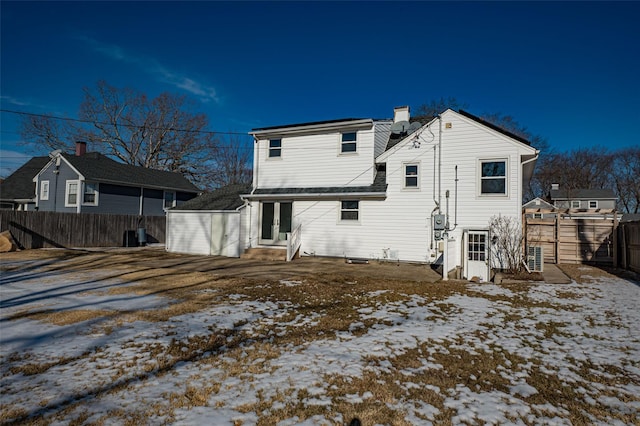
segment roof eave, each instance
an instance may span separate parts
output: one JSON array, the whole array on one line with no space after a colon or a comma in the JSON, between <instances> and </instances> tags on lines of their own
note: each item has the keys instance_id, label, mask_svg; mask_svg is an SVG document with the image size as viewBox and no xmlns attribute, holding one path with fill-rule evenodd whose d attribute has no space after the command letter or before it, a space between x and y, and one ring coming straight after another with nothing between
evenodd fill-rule
<instances>
[{"instance_id":1,"label":"roof eave","mask_svg":"<svg viewBox=\"0 0 640 426\"><path fill-rule=\"evenodd\" d=\"M245 194L241 195L242 199L250 200L269 199L343 199L352 198L365 199L363 198L378 199L386 198L386 192L360 192L344 193L333 192L331 193L306 193L284 194Z\"/></svg>"},{"instance_id":2,"label":"roof eave","mask_svg":"<svg viewBox=\"0 0 640 426\"><path fill-rule=\"evenodd\" d=\"M259 139L268 136L289 135L294 134L311 133L321 131L333 130L354 129L369 127L373 126L374 120L372 119L361 119L359 120L349 120L338 122L317 124L285 126L260 130L256 130L249 132L249 134Z\"/></svg>"}]
</instances>

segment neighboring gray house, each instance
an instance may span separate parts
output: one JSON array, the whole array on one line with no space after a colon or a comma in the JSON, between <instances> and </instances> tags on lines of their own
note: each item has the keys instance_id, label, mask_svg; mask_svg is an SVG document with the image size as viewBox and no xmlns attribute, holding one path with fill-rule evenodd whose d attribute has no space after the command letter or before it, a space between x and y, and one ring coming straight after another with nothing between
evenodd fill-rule
<instances>
[{"instance_id":1,"label":"neighboring gray house","mask_svg":"<svg viewBox=\"0 0 640 426\"><path fill-rule=\"evenodd\" d=\"M555 217L555 207L550 203L538 197L523 205L523 211L526 218L541 219Z\"/></svg>"},{"instance_id":2,"label":"neighboring gray house","mask_svg":"<svg viewBox=\"0 0 640 426\"><path fill-rule=\"evenodd\" d=\"M555 186L550 192L550 197L554 206L559 209L577 209L590 211L605 210L615 210L616 206L617 198L612 189L584 189L562 190Z\"/></svg>"},{"instance_id":3,"label":"neighboring gray house","mask_svg":"<svg viewBox=\"0 0 640 426\"><path fill-rule=\"evenodd\" d=\"M86 144L79 142L76 147L75 155L58 152L51 153L48 163L33 177L36 193L36 208L41 211L73 212L78 213L101 213L162 216L167 210L191 199L197 196L200 191L181 174L122 164L96 152L86 153Z\"/></svg>"},{"instance_id":4,"label":"neighboring gray house","mask_svg":"<svg viewBox=\"0 0 640 426\"><path fill-rule=\"evenodd\" d=\"M32 178L47 164L50 159L49 157L33 157L26 163L4 180L0 185L0 208L12 210L30 211L35 209L36 197L35 185Z\"/></svg>"}]
</instances>

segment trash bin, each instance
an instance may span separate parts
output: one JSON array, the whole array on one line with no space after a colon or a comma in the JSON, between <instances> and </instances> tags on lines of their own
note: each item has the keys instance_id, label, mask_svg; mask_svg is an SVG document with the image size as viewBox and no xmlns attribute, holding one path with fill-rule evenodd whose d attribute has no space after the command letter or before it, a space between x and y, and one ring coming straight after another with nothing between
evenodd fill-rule
<instances>
[{"instance_id":1,"label":"trash bin","mask_svg":"<svg viewBox=\"0 0 640 426\"><path fill-rule=\"evenodd\" d=\"M138 245L141 246L145 246L147 242L146 229L144 228L138 228L137 233L138 241Z\"/></svg>"},{"instance_id":2,"label":"trash bin","mask_svg":"<svg viewBox=\"0 0 640 426\"><path fill-rule=\"evenodd\" d=\"M123 247L136 247L137 245L136 231L134 230L127 230L124 232L123 241Z\"/></svg>"}]
</instances>

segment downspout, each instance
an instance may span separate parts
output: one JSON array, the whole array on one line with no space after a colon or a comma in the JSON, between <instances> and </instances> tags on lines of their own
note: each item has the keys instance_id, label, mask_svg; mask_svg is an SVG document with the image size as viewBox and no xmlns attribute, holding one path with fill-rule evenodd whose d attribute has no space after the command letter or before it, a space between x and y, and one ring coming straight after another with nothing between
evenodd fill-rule
<instances>
[{"instance_id":1,"label":"downspout","mask_svg":"<svg viewBox=\"0 0 640 426\"><path fill-rule=\"evenodd\" d=\"M439 139L438 146L439 144L438 151L438 205L440 208L441 202L441 162L442 140L442 118L440 114L438 115L439 125ZM439 208L439 213L441 213L440 210Z\"/></svg>"}]
</instances>

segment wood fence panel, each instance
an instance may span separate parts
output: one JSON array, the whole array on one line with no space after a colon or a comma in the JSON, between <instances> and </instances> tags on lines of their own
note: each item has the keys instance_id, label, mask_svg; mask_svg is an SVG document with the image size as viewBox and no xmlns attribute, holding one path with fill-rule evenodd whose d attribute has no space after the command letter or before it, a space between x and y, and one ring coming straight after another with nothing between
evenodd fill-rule
<instances>
[{"instance_id":1,"label":"wood fence panel","mask_svg":"<svg viewBox=\"0 0 640 426\"><path fill-rule=\"evenodd\" d=\"M640 273L640 221L623 223L619 227L619 248L621 255L619 259L621 267L636 272Z\"/></svg>"},{"instance_id":2,"label":"wood fence panel","mask_svg":"<svg viewBox=\"0 0 640 426\"><path fill-rule=\"evenodd\" d=\"M0 231L9 230L16 241L21 248L68 247L105 247L124 246L128 232L130 237L140 227L145 228L148 243L164 243L166 232L166 220L164 216L149 216L98 214L85 214L50 212L32 212L0 210Z\"/></svg>"},{"instance_id":3,"label":"wood fence panel","mask_svg":"<svg viewBox=\"0 0 640 426\"><path fill-rule=\"evenodd\" d=\"M578 263L589 262L607 264L614 264L614 246L615 218L591 219L576 218L575 214L569 215L558 213L555 218L535 219L528 216L525 220L527 242L529 246L535 245L544 246L545 262L558 263Z\"/></svg>"}]
</instances>

